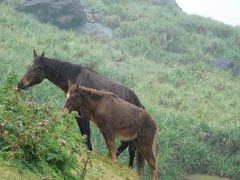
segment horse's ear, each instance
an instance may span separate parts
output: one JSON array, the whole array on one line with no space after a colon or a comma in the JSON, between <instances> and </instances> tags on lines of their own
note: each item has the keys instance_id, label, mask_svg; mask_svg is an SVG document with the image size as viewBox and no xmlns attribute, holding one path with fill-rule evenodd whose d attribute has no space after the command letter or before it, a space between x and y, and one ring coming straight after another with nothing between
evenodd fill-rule
<instances>
[{"instance_id":1,"label":"horse's ear","mask_svg":"<svg viewBox=\"0 0 240 180\"><path fill-rule=\"evenodd\" d=\"M69 79L68 80L68 87L71 87L74 83Z\"/></svg>"},{"instance_id":2,"label":"horse's ear","mask_svg":"<svg viewBox=\"0 0 240 180\"><path fill-rule=\"evenodd\" d=\"M41 59L45 58L44 57L44 50L41 55Z\"/></svg>"},{"instance_id":3,"label":"horse's ear","mask_svg":"<svg viewBox=\"0 0 240 180\"><path fill-rule=\"evenodd\" d=\"M79 79L76 80L76 84L79 88L80 84L81 84Z\"/></svg>"},{"instance_id":4,"label":"horse's ear","mask_svg":"<svg viewBox=\"0 0 240 180\"><path fill-rule=\"evenodd\" d=\"M37 54L34 48L33 53L33 57L36 58L37 56Z\"/></svg>"}]
</instances>

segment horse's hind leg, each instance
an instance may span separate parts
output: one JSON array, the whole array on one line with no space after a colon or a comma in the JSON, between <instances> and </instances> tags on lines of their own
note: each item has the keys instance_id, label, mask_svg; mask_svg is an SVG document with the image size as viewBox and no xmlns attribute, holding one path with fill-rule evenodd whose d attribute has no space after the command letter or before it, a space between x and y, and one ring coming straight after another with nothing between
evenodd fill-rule
<instances>
[{"instance_id":1,"label":"horse's hind leg","mask_svg":"<svg viewBox=\"0 0 240 180\"><path fill-rule=\"evenodd\" d=\"M157 167L155 151L156 147L156 128L154 125L154 127L150 129L146 128L145 131L142 131L139 136L138 139L138 145L137 147L140 152L144 158L147 162L150 168L151 172L151 180L157 180Z\"/></svg>"},{"instance_id":2,"label":"horse's hind leg","mask_svg":"<svg viewBox=\"0 0 240 180\"><path fill-rule=\"evenodd\" d=\"M129 143L125 141L121 141L121 145L117 148L117 151L116 155L119 156L129 145Z\"/></svg>"},{"instance_id":3,"label":"horse's hind leg","mask_svg":"<svg viewBox=\"0 0 240 180\"><path fill-rule=\"evenodd\" d=\"M139 176L141 176L143 174L144 168L144 161L145 161L143 156L139 150L137 150L137 168Z\"/></svg>"},{"instance_id":4,"label":"horse's hind leg","mask_svg":"<svg viewBox=\"0 0 240 180\"><path fill-rule=\"evenodd\" d=\"M155 150L151 148L147 148L145 152L143 153L144 157L146 160L150 168L151 172L151 180L157 180L157 170L156 159L154 151Z\"/></svg>"},{"instance_id":5,"label":"horse's hind leg","mask_svg":"<svg viewBox=\"0 0 240 180\"><path fill-rule=\"evenodd\" d=\"M136 145L135 140L131 141L129 143L129 149L128 149L130 157L129 162L129 167L133 168L134 160L136 152Z\"/></svg>"},{"instance_id":6,"label":"horse's hind leg","mask_svg":"<svg viewBox=\"0 0 240 180\"><path fill-rule=\"evenodd\" d=\"M129 146L128 152L129 152L130 159L129 160L129 167L132 168L133 168L134 161L136 150L136 146L134 142L130 141L131 142L121 141L121 145L117 148L117 152L116 155L118 156Z\"/></svg>"},{"instance_id":7,"label":"horse's hind leg","mask_svg":"<svg viewBox=\"0 0 240 180\"><path fill-rule=\"evenodd\" d=\"M86 143L88 150L92 151L92 146L90 138L91 135L90 130L90 123L88 119L85 117L87 116L81 115L83 117L78 117L76 118L78 126L82 135L86 135Z\"/></svg>"}]
</instances>

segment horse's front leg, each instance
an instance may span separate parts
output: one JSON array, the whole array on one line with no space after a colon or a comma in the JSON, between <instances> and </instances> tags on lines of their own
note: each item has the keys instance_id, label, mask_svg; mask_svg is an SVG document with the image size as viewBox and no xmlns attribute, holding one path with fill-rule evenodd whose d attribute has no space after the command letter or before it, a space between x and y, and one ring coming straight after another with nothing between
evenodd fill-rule
<instances>
[{"instance_id":1,"label":"horse's front leg","mask_svg":"<svg viewBox=\"0 0 240 180\"><path fill-rule=\"evenodd\" d=\"M92 151L92 146L90 138L91 136L90 127L90 123L87 117L88 116L83 115L85 114L79 113L80 117L76 117L77 123L79 128L82 135L86 135L86 143L88 150Z\"/></svg>"},{"instance_id":2,"label":"horse's front leg","mask_svg":"<svg viewBox=\"0 0 240 180\"><path fill-rule=\"evenodd\" d=\"M105 141L109 150L109 151L111 158L111 159L113 163L117 163L116 153L115 142L115 136L113 132L112 132L110 128L107 130L102 130L101 128L101 131L103 135Z\"/></svg>"}]
</instances>

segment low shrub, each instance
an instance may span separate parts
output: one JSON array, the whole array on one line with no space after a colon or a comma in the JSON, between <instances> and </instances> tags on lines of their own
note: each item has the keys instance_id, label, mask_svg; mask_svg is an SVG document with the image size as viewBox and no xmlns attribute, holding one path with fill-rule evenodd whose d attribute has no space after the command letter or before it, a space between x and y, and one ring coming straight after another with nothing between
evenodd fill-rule
<instances>
[{"instance_id":1,"label":"low shrub","mask_svg":"<svg viewBox=\"0 0 240 180\"><path fill-rule=\"evenodd\" d=\"M17 80L16 75L13 73L8 74L5 82L0 89L0 118L0 156L3 161L16 162L22 167L26 167L32 170L36 170L41 173L44 173L40 164L45 163L56 172L68 179L73 179L78 173L79 177L81 173L81 166L78 160L79 155L82 155L87 153L84 143L84 141L79 134L73 131L75 123L74 113L62 116L58 109L54 108L49 104L39 104L32 101L30 97L19 91L15 88Z\"/></svg>"}]
</instances>

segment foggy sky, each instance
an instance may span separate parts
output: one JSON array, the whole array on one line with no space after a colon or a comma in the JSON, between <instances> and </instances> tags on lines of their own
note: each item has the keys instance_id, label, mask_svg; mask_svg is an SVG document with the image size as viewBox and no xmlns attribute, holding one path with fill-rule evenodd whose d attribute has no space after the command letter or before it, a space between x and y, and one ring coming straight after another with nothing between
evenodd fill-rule
<instances>
[{"instance_id":1,"label":"foggy sky","mask_svg":"<svg viewBox=\"0 0 240 180\"><path fill-rule=\"evenodd\" d=\"M224 24L235 25L240 25L240 0L176 0L178 4L183 10L184 11L190 14L196 14L214 19L226 23Z\"/></svg>"}]
</instances>

